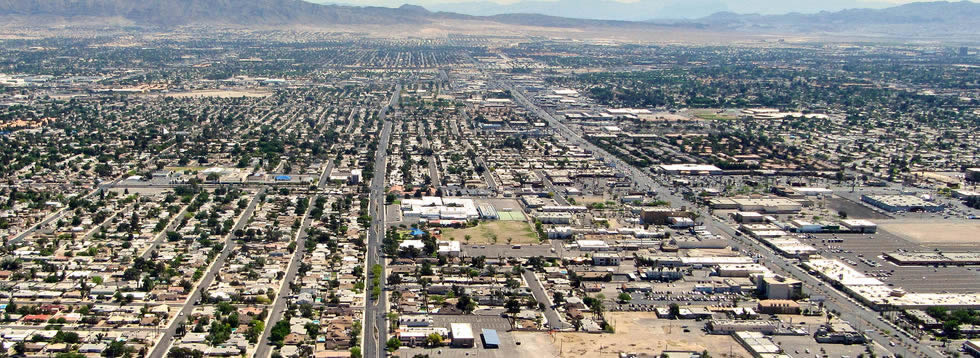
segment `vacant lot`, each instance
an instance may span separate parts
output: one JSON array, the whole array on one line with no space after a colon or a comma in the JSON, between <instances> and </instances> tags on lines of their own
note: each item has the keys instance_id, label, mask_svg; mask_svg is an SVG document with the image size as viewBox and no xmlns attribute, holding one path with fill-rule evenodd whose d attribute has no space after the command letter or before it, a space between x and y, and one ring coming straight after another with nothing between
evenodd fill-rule
<instances>
[{"instance_id":1,"label":"vacant lot","mask_svg":"<svg viewBox=\"0 0 980 358\"><path fill-rule=\"evenodd\" d=\"M919 221L906 219L901 221L879 222L880 227L888 232L917 243L924 245L960 246L969 247L974 247L978 245L976 233L980 233L980 222L972 221L949 221L927 220Z\"/></svg>"},{"instance_id":2,"label":"vacant lot","mask_svg":"<svg viewBox=\"0 0 980 358\"><path fill-rule=\"evenodd\" d=\"M443 229L442 236L444 240L455 240L463 243L480 244L484 243L489 244L497 243L502 244L510 243L517 244L521 244L538 243L537 235L526 221L489 221L485 222L481 222L475 227L463 229ZM470 235L470 240L466 240L466 235Z\"/></svg>"},{"instance_id":3,"label":"vacant lot","mask_svg":"<svg viewBox=\"0 0 980 358\"><path fill-rule=\"evenodd\" d=\"M875 220L892 219L889 216L878 212L860 203L854 202L849 199L835 196L827 200L827 207L835 212L843 212L847 214L848 218L855 219L868 219Z\"/></svg>"},{"instance_id":4,"label":"vacant lot","mask_svg":"<svg viewBox=\"0 0 980 358\"><path fill-rule=\"evenodd\" d=\"M559 346L561 356L576 357L618 357L619 352L632 352L659 353L665 349L678 350L708 351L712 357L750 357L752 356L728 335L708 335L696 328L696 324L692 321L660 320L651 312L610 312L605 315L615 326L616 332L612 334L569 333L556 333L554 345ZM682 325L691 325L690 332L683 332Z\"/></svg>"}]
</instances>

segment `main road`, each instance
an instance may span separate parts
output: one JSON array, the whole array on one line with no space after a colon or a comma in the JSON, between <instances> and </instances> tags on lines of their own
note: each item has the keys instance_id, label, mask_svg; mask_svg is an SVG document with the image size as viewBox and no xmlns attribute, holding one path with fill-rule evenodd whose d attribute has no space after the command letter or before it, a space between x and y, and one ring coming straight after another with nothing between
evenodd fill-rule
<instances>
[{"instance_id":1,"label":"main road","mask_svg":"<svg viewBox=\"0 0 980 358\"><path fill-rule=\"evenodd\" d=\"M722 233L732 239L752 247L760 253L774 271L801 280L812 294L823 295L828 298L824 305L828 308L837 311L841 319L848 321L875 341L884 346L892 340L897 344L889 349L905 357L920 356L940 358L944 356L928 345L906 335L896 326L872 310L841 292L827 287L823 282L803 270L795 264L757 241L736 235L733 228L709 214L701 211L691 202L670 193L670 189L647 174L586 140L578 133L529 100L521 90L503 81L496 81L500 88L509 89L517 102L549 123L556 131L568 141L591 151L613 165L619 171L636 182L641 189L655 190L660 194L659 198L665 200L675 207L686 206L700 215L699 219L715 233Z\"/></svg>"},{"instance_id":2,"label":"main road","mask_svg":"<svg viewBox=\"0 0 980 358\"><path fill-rule=\"evenodd\" d=\"M368 289L365 294L365 306L363 326L363 338L362 353L363 357L383 357L384 353L387 332L386 305L385 277L384 260L380 257L382 241L384 237L384 212L386 165L387 150L392 128L392 122L386 119L388 109L398 103L402 86L397 84L390 101L381 110L378 115L378 119L382 122L382 129L375 155L373 176L370 183L369 210L372 218L368 236L365 273L370 276L374 265L381 265L382 269L379 279L382 288L379 297L373 300Z\"/></svg>"},{"instance_id":3,"label":"main road","mask_svg":"<svg viewBox=\"0 0 980 358\"><path fill-rule=\"evenodd\" d=\"M195 306L195 302L201 298L201 294L204 289L210 286L216 275L235 246L235 242L232 238L234 232L245 227L249 221L258 203L258 198L265 192L264 188L258 191L252 198L249 204L245 210L240 216L230 232L226 237L222 251L210 266L200 282L196 285L180 310L176 318L173 319L168 327L164 330L163 335L153 348L148 356L150 358L160 358L165 356L175 336L176 329L190 314Z\"/></svg>"}]
</instances>

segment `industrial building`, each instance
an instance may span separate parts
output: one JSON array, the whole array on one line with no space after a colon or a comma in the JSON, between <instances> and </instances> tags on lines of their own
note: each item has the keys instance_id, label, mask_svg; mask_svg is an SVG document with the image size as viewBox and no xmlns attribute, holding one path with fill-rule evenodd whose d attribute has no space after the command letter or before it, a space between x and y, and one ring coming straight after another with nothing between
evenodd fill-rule
<instances>
[{"instance_id":1,"label":"industrial building","mask_svg":"<svg viewBox=\"0 0 980 358\"><path fill-rule=\"evenodd\" d=\"M858 233L873 233L877 232L877 225L871 221L860 219L846 219L841 221L841 225L848 231Z\"/></svg>"},{"instance_id":2,"label":"industrial building","mask_svg":"<svg viewBox=\"0 0 980 358\"><path fill-rule=\"evenodd\" d=\"M719 174L723 171L716 166L712 165L690 164L665 164L660 166L660 171L666 174L677 175L706 175Z\"/></svg>"},{"instance_id":3,"label":"industrial building","mask_svg":"<svg viewBox=\"0 0 980 358\"><path fill-rule=\"evenodd\" d=\"M720 198L714 198L709 200L709 204L712 209L719 210L737 210L745 212L753 212L773 214L780 214L797 213L802 210L803 205L801 201L794 200L780 197L760 197L726 198L722 197Z\"/></svg>"},{"instance_id":4,"label":"industrial building","mask_svg":"<svg viewBox=\"0 0 980 358\"><path fill-rule=\"evenodd\" d=\"M758 282L758 288L761 295L769 299L778 299L785 300L796 299L802 295L802 282L798 280L777 275L772 276L762 277Z\"/></svg>"},{"instance_id":5,"label":"industrial building","mask_svg":"<svg viewBox=\"0 0 980 358\"><path fill-rule=\"evenodd\" d=\"M840 323L825 324L816 332L814 336L817 342L822 343L849 344L862 344L867 341L866 337L844 321Z\"/></svg>"},{"instance_id":6,"label":"industrial building","mask_svg":"<svg viewBox=\"0 0 980 358\"><path fill-rule=\"evenodd\" d=\"M600 266L618 266L621 262L623 257L618 254L612 253L597 253L592 256L593 261L593 265Z\"/></svg>"},{"instance_id":7,"label":"industrial building","mask_svg":"<svg viewBox=\"0 0 980 358\"><path fill-rule=\"evenodd\" d=\"M766 300L759 300L757 307L757 312L765 314L799 314L801 310L800 305L796 302L791 300L770 299Z\"/></svg>"},{"instance_id":8,"label":"industrial building","mask_svg":"<svg viewBox=\"0 0 980 358\"><path fill-rule=\"evenodd\" d=\"M970 252L942 252L929 251L925 252L888 252L884 254L884 257L889 260L901 265L980 265L980 253Z\"/></svg>"},{"instance_id":9,"label":"industrial building","mask_svg":"<svg viewBox=\"0 0 980 358\"><path fill-rule=\"evenodd\" d=\"M739 211L732 214L734 220L739 223L765 223L765 218L762 214L755 212L745 212Z\"/></svg>"},{"instance_id":10,"label":"industrial building","mask_svg":"<svg viewBox=\"0 0 980 358\"><path fill-rule=\"evenodd\" d=\"M912 212L919 211L938 212L943 211L944 206L935 203L929 202L919 197L911 195L862 195L861 200L873 206L889 212Z\"/></svg>"},{"instance_id":11,"label":"industrial building","mask_svg":"<svg viewBox=\"0 0 980 358\"><path fill-rule=\"evenodd\" d=\"M496 330L490 329L482 329L481 338L482 336L483 344L484 348L492 349L499 348L500 344L500 340Z\"/></svg>"},{"instance_id":12,"label":"industrial building","mask_svg":"<svg viewBox=\"0 0 980 358\"><path fill-rule=\"evenodd\" d=\"M774 357L783 352L782 349L769 338L758 332L746 332L740 331L734 333L733 336L737 342L741 345L756 358L767 357Z\"/></svg>"},{"instance_id":13,"label":"industrial building","mask_svg":"<svg viewBox=\"0 0 980 358\"><path fill-rule=\"evenodd\" d=\"M691 213L683 210L665 207L656 207L654 208L644 208L641 213L640 216L643 223L661 225L667 225L669 218L674 217L690 217Z\"/></svg>"},{"instance_id":14,"label":"industrial building","mask_svg":"<svg viewBox=\"0 0 980 358\"><path fill-rule=\"evenodd\" d=\"M472 329L472 326L468 323L450 323L451 345L454 347L473 347L475 339Z\"/></svg>"},{"instance_id":15,"label":"industrial building","mask_svg":"<svg viewBox=\"0 0 980 358\"><path fill-rule=\"evenodd\" d=\"M402 214L406 219L413 220L474 220L480 218L480 213L472 199L458 198L424 197L416 199L406 199L402 200L401 205Z\"/></svg>"},{"instance_id":16,"label":"industrial building","mask_svg":"<svg viewBox=\"0 0 980 358\"><path fill-rule=\"evenodd\" d=\"M737 332L757 332L767 334L772 334L779 328L778 321L758 320L737 320L724 319L720 320L713 320L708 323L709 331L713 334L731 334Z\"/></svg>"},{"instance_id":17,"label":"industrial building","mask_svg":"<svg viewBox=\"0 0 980 358\"><path fill-rule=\"evenodd\" d=\"M802 208L802 204L797 201L789 199L776 197L762 197L760 198L734 198L730 199L736 204L738 209L742 211L750 211L764 213L773 213L777 214L784 213L798 213Z\"/></svg>"}]
</instances>

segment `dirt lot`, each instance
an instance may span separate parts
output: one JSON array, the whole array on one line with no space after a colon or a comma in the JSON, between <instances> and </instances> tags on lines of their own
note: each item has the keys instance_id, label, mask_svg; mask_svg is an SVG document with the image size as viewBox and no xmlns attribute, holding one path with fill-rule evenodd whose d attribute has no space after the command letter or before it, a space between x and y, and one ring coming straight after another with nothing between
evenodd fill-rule
<instances>
[{"instance_id":1,"label":"dirt lot","mask_svg":"<svg viewBox=\"0 0 980 358\"><path fill-rule=\"evenodd\" d=\"M616 333L610 334L566 333L556 333L551 347L536 348L541 352L535 357L547 357L549 350L560 350L561 357L618 357L619 352L632 352L659 353L666 348L672 350L689 350L700 351L707 350L714 357L750 357L752 356L728 335L708 335L696 328L693 321L659 320L653 312L611 312L606 314L608 319L615 325ZM690 325L692 329L686 333L682 330L682 325ZM540 340L532 342L522 342L523 345L541 344Z\"/></svg>"},{"instance_id":2,"label":"dirt lot","mask_svg":"<svg viewBox=\"0 0 980 358\"><path fill-rule=\"evenodd\" d=\"M900 221L879 222L880 228L891 233L911 241L924 245L964 246L975 247L977 243L977 234L980 230L980 222L974 221L921 221L907 219Z\"/></svg>"},{"instance_id":3,"label":"dirt lot","mask_svg":"<svg viewBox=\"0 0 980 358\"><path fill-rule=\"evenodd\" d=\"M459 241L465 244L507 244L509 239L511 244L530 244L539 242L536 234L528 223L524 221L489 221L480 223L475 227L460 229L444 229L441 236L445 240L454 240ZM470 235L471 239L467 242L466 235Z\"/></svg>"},{"instance_id":4,"label":"dirt lot","mask_svg":"<svg viewBox=\"0 0 980 358\"><path fill-rule=\"evenodd\" d=\"M604 203L607 199L602 196L589 195L591 196L578 196L572 197L575 201L577 205L586 205L596 203Z\"/></svg>"},{"instance_id":5,"label":"dirt lot","mask_svg":"<svg viewBox=\"0 0 980 358\"><path fill-rule=\"evenodd\" d=\"M890 219L890 217L884 214L878 212L864 205L845 198L835 196L827 200L827 208L828 208L836 212L842 211L847 213L849 218L854 219L866 219L877 220Z\"/></svg>"}]
</instances>

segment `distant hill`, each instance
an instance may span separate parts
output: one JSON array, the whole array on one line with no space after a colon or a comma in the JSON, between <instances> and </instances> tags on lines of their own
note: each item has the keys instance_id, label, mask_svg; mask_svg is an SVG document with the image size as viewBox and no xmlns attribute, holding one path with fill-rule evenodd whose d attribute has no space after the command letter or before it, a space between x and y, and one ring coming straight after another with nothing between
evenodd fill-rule
<instances>
[{"instance_id":1,"label":"distant hill","mask_svg":"<svg viewBox=\"0 0 980 358\"><path fill-rule=\"evenodd\" d=\"M881 0L751 0L635 0L627 1L605 0L521 0L503 3L491 0L451 2L426 5L429 9L434 10L481 16L515 13L535 13L572 18L637 21L652 19L692 19L701 18L719 12L778 14L783 14L793 11L808 13L815 13L821 11L835 11L854 7L856 2L867 8L882 8L895 5Z\"/></svg>"},{"instance_id":2,"label":"distant hill","mask_svg":"<svg viewBox=\"0 0 980 358\"><path fill-rule=\"evenodd\" d=\"M651 20L650 22L659 24L676 23L699 24L718 30L759 31L778 33L821 33L877 35L892 35L908 37L928 37L963 36L975 39L980 36L980 4L968 1L952 2L938 1L936 2L919 2L881 9L852 9L833 12L822 12L811 14L792 13L783 15L737 14L729 12L720 12L700 19L683 21Z\"/></svg>"},{"instance_id":3,"label":"distant hill","mask_svg":"<svg viewBox=\"0 0 980 358\"><path fill-rule=\"evenodd\" d=\"M406 5L397 8L323 4L317 4L299 0L0 0L0 16L34 19L33 23L45 23L44 20L56 19L68 21L97 18L122 19L134 25L168 26L214 24L255 26L268 25L346 25L369 24L383 25L406 24L422 24L446 20L483 21L519 25L556 27L595 26L630 26L653 27L650 23L575 19L535 14L506 14L491 16L475 16L444 12L432 12L420 6Z\"/></svg>"},{"instance_id":4,"label":"distant hill","mask_svg":"<svg viewBox=\"0 0 980 358\"><path fill-rule=\"evenodd\" d=\"M537 27L594 27L611 28L626 33L633 29L644 30L703 31L757 33L788 33L877 36L905 38L939 37L944 39L963 38L977 40L980 36L980 4L965 1L916 3L876 10L860 9L808 14L762 15L721 12L694 20L660 20L638 21L592 20L538 14L533 6L526 11L485 16L464 15L452 12L433 12L419 6L405 5L397 8L315 4L301 0L0 0L0 24L62 24L76 22L95 23L101 25L172 26L189 25L290 26L295 25L323 26L336 25L389 25L440 24L451 22L479 29L482 24L491 23ZM639 4L649 4L652 0L639 0L631 5L610 1L611 11L629 11ZM721 6L719 0L689 0L687 6L704 5L708 10ZM590 1L608 1L604 0L557 0L559 5L584 6ZM596 12L593 17L604 17L603 12ZM750 2L771 0L744 0Z\"/></svg>"},{"instance_id":5,"label":"distant hill","mask_svg":"<svg viewBox=\"0 0 980 358\"><path fill-rule=\"evenodd\" d=\"M419 7L388 8L382 7L361 7L330 5L321 5L299 0L0 0L0 15L33 18L55 17L68 19L77 18L119 18L128 20L138 25L172 26L190 24L279 25L316 24L390 24L419 23L428 21L429 12Z\"/></svg>"},{"instance_id":6,"label":"distant hill","mask_svg":"<svg viewBox=\"0 0 980 358\"><path fill-rule=\"evenodd\" d=\"M582 19L641 21L653 18L692 18L701 17L730 9L719 0L640 0L632 2L624 2L609 0L527 0L504 4L485 0L436 4L428 7L435 10L479 16L488 16L519 13L530 14L545 14L553 16Z\"/></svg>"}]
</instances>

